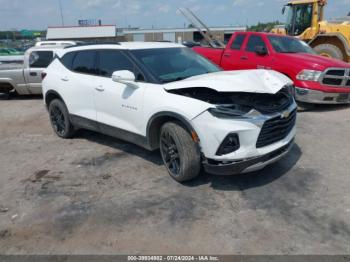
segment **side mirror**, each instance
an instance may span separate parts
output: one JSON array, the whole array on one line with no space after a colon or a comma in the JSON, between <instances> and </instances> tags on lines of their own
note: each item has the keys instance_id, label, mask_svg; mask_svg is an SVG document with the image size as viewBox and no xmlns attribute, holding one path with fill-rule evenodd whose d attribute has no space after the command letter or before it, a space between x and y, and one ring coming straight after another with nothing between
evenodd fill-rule
<instances>
[{"instance_id":1,"label":"side mirror","mask_svg":"<svg viewBox=\"0 0 350 262\"><path fill-rule=\"evenodd\" d=\"M256 46L255 49L256 54L263 56L264 56L268 54L268 52L265 46Z\"/></svg>"},{"instance_id":2,"label":"side mirror","mask_svg":"<svg viewBox=\"0 0 350 262\"><path fill-rule=\"evenodd\" d=\"M286 10L286 6L285 5L282 9L282 15L284 15Z\"/></svg>"},{"instance_id":3,"label":"side mirror","mask_svg":"<svg viewBox=\"0 0 350 262\"><path fill-rule=\"evenodd\" d=\"M121 70L113 72L112 77L112 79L114 82L125 83L135 82L136 77L135 77L134 73L128 70Z\"/></svg>"}]
</instances>

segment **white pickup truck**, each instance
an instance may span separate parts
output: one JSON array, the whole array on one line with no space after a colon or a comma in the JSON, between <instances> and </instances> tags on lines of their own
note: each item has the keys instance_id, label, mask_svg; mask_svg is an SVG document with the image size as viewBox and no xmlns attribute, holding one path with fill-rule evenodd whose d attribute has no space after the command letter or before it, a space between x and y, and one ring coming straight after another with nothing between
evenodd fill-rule
<instances>
[{"instance_id":1,"label":"white pickup truck","mask_svg":"<svg viewBox=\"0 0 350 262\"><path fill-rule=\"evenodd\" d=\"M24 56L24 63L14 63L8 64L6 63L0 64L0 93L8 94L12 92L15 92L20 95L42 94L42 82L41 73L52 61L55 55L56 51L75 44L74 42L45 42L40 42L36 44L36 46L27 50Z\"/></svg>"}]
</instances>

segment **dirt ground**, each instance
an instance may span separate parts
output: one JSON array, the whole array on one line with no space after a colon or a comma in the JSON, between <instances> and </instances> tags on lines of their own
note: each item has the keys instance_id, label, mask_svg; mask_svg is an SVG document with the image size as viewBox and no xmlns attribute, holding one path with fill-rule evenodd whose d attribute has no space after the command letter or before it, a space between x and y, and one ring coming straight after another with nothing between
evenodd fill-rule
<instances>
[{"instance_id":1,"label":"dirt ground","mask_svg":"<svg viewBox=\"0 0 350 262\"><path fill-rule=\"evenodd\" d=\"M291 153L281 161L259 172L231 177L222 177L203 174L193 182L180 184L171 179L163 166L158 152L151 153L131 144L102 135L86 131L81 131L75 139L63 140L54 135L49 124L47 113L40 98L31 97L0 101L0 254L7 254L192 254L350 254L350 107L338 106L324 106L299 114L296 143Z\"/></svg>"}]
</instances>

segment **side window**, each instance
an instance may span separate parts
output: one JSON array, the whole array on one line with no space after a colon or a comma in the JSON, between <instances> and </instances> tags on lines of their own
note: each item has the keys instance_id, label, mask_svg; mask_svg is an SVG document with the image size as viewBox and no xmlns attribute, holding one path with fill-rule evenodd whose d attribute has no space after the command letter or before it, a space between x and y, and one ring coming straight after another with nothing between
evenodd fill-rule
<instances>
[{"instance_id":1,"label":"side window","mask_svg":"<svg viewBox=\"0 0 350 262\"><path fill-rule=\"evenodd\" d=\"M29 64L31 68L45 68L49 66L53 59L53 52L51 51L34 51L30 54L29 59Z\"/></svg>"},{"instance_id":2,"label":"side window","mask_svg":"<svg viewBox=\"0 0 350 262\"><path fill-rule=\"evenodd\" d=\"M263 40L260 36L256 35L251 35L249 39L247 44L246 51L251 52L255 52L255 48L258 46L262 46L266 48L266 46Z\"/></svg>"},{"instance_id":3,"label":"side window","mask_svg":"<svg viewBox=\"0 0 350 262\"><path fill-rule=\"evenodd\" d=\"M244 41L246 37L246 35L244 34L238 34L235 38L231 46L231 49L236 50L240 50Z\"/></svg>"},{"instance_id":4,"label":"side window","mask_svg":"<svg viewBox=\"0 0 350 262\"><path fill-rule=\"evenodd\" d=\"M66 54L65 54L60 60L65 67L71 70L72 68L74 57L75 59L76 52L71 52Z\"/></svg>"},{"instance_id":5,"label":"side window","mask_svg":"<svg viewBox=\"0 0 350 262\"><path fill-rule=\"evenodd\" d=\"M120 70L128 70L132 72L134 72L134 66L130 60L118 50L102 50L104 51L99 51L99 68L98 66L99 75L107 77L111 77L113 73L114 72Z\"/></svg>"},{"instance_id":6,"label":"side window","mask_svg":"<svg viewBox=\"0 0 350 262\"><path fill-rule=\"evenodd\" d=\"M72 70L79 73L92 74L96 74L95 64L95 60L96 52L91 50L86 50L88 51L79 51L75 56L74 60L72 64Z\"/></svg>"}]
</instances>

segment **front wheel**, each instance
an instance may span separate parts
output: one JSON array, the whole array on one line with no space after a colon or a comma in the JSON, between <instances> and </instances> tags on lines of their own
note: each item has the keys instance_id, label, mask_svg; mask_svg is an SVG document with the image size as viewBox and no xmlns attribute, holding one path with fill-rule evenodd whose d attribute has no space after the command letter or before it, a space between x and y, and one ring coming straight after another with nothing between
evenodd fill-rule
<instances>
[{"instance_id":1,"label":"front wheel","mask_svg":"<svg viewBox=\"0 0 350 262\"><path fill-rule=\"evenodd\" d=\"M172 178L179 182L182 182L190 180L198 176L200 172L201 166L201 161L200 152L196 142L194 142L190 134L180 125L173 122L169 122L164 124L161 130L160 139L160 150L164 164L165 164L168 171Z\"/></svg>"},{"instance_id":2,"label":"front wheel","mask_svg":"<svg viewBox=\"0 0 350 262\"><path fill-rule=\"evenodd\" d=\"M49 114L52 128L57 135L62 138L69 138L73 136L74 134L74 128L70 121L69 116L68 110L65 105L61 100L57 99L54 99L49 105Z\"/></svg>"}]
</instances>

